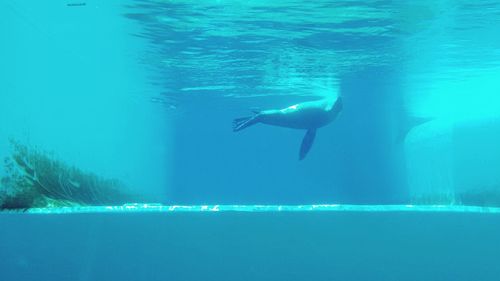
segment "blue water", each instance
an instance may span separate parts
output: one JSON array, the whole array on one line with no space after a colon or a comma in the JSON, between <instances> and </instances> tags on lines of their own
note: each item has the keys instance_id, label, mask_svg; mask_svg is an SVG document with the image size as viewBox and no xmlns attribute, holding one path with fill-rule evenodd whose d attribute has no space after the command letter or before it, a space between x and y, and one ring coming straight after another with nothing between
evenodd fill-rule
<instances>
[{"instance_id":1,"label":"blue water","mask_svg":"<svg viewBox=\"0 0 500 281\"><path fill-rule=\"evenodd\" d=\"M500 2L487 0L471 1L303 1L299 0L255 1L222 0L80 1L57 0L51 1L5 0L0 5L0 157L10 159L14 152L11 139L66 164L104 178L118 179L138 196L127 203L159 203L167 205L310 205L314 204L393 205L500 206ZM163 281L172 272L190 273L178 280L198 280L215 265L214 278L221 279L222 265L203 261L219 250L249 280L307 280L308 275L320 280L402 280L403 276L415 276L413 280L462 280L450 272L459 268L465 281L481 270L483 280L495 280L498 270L492 262L498 249L497 214L463 214L470 227L459 225L461 214L403 214L398 206L386 213L361 215L355 210L341 214L325 212L317 222L333 224L320 227L306 214L280 214L271 209L264 223L250 214L215 216L193 215L203 223L185 226L190 215L175 216L173 224L160 214L148 215L146 222L130 223L129 218L140 220L144 214L63 215L65 222L58 224L50 213L39 217L5 214L0 223L6 230L0 241L13 240L8 248L0 243L0 259L11 260L0 265L8 280L34 280L37 270L45 279L90 280L112 279L113 271L137 252L137 257L158 263L136 263L138 270L120 274ZM305 131L258 124L235 134L231 128L232 119L252 115L252 110L279 109L298 103L339 95L343 101L342 113L330 124L318 130L312 149L304 160L299 160L299 148ZM58 235L34 245L33 252L22 247L22 239L35 239L32 234L43 229L45 220ZM231 252L223 236L234 227L254 238L248 247L243 236L228 234L237 253L250 251L249 258ZM343 264L337 256L335 270L325 270L330 265L322 260L339 245L347 260ZM63 270L51 275L42 256L52 248L58 249L53 256ZM78 238L62 235L66 229L78 229L97 218L88 233L78 231ZM157 225L160 229L144 247L125 247L139 237L144 242ZM174 241L163 242L178 222L189 235L174 234ZM100 267L105 251L114 252L111 270ZM259 248L262 228L270 229L267 250ZM397 217L397 243L391 246L391 218ZM71 250L84 252L65 264L64 258ZM301 269L299 265L319 251L319 258ZM326 234L345 227L345 231L328 241ZM290 228L278 222L283 217L298 224ZM177 259L167 256L169 247L182 253ZM2 162L0 177L9 176L8 165ZM304 230L310 227L321 232L321 239ZM90 247L72 247L81 237ZM307 253L285 249L286 241ZM190 249L202 257L190 264ZM476 248L474 243L487 231L489 236ZM369 264L362 273L356 273L357 264ZM297 274L286 275L286 268L297 268ZM428 260L436 250L442 260ZM291 259L279 260L280 252L286 252ZM237 269L225 277L236 281ZM393 257L376 254L385 248ZM208 230L208 238L193 234ZM189 264L201 269L199 274L189 269ZM255 269L244 267L246 263L256 263ZM259 258L259 253L271 256L268 260ZM436 275L427 268L441 268ZM388 262L391 270L379 269ZM475 264L470 256L482 257ZM370 229L379 235L370 239ZM115 233L121 240L112 242ZM376 226L380 217L385 224ZM27 273L16 279L19 271Z\"/></svg>"},{"instance_id":2,"label":"blue water","mask_svg":"<svg viewBox=\"0 0 500 281\"><path fill-rule=\"evenodd\" d=\"M1 133L2 151L9 156L9 137L54 154L57 159L108 178L118 178L150 201L168 204L306 204L322 203L387 204L409 203L421 194L433 197L433 190L448 197L447 203L458 203L455 193L469 190L475 182L490 189L498 187L500 162L492 160L490 172L470 172L489 155L500 155L494 143L500 138L498 120L500 104L497 79L499 68L498 4L494 1L467 3L393 3L389 1L317 1L308 4L300 1L255 2L223 1L93 1L79 3L67 1L37 3L8 1L3 4L2 32L7 39L2 45L2 120L8 120ZM231 131L231 119L251 114L250 109L282 108L300 102L338 95L343 97L344 109L335 121L320 130L310 153L304 161L298 161L298 151L304 131L259 125L236 134ZM485 146L491 139L491 145L471 160L455 142L468 146ZM476 129L496 132L464 140L455 135L477 135ZM424 147L445 142L435 152ZM461 132L462 125L471 123L473 128ZM436 154L448 155L435 160ZM470 177L462 178L464 169Z\"/></svg>"},{"instance_id":3,"label":"blue water","mask_svg":"<svg viewBox=\"0 0 500 281\"><path fill-rule=\"evenodd\" d=\"M192 203L341 203L384 204L412 201L408 173L419 173L406 170L407 162L412 161L405 153L405 137L417 120L454 120L469 116L498 115L500 104L497 97L499 64L494 61L500 55L495 47L500 45L496 30L498 7L494 2L477 4L433 3L414 4L371 1L364 3L353 1L340 2L320 1L306 4L300 1L254 2L250 3L201 1L152 2L133 4L125 16L142 25L142 31L134 34L149 41L144 63L153 69L150 79L161 87L161 96L153 100L164 105L177 124L172 135L174 140L172 186L173 202ZM297 162L297 151L303 132L272 128L255 128L234 136L228 129L228 119L246 114L251 107L274 108L331 95L340 93L346 102L342 114L331 126L321 130L310 156L303 162ZM448 174L447 166L456 164L444 163L435 169L438 174ZM442 183L439 175L437 180L430 179L430 189ZM486 185L498 186L499 178L494 176ZM482 144L491 137L483 136L471 141ZM484 155L473 161L482 162ZM474 180L484 175L473 175Z\"/></svg>"}]
</instances>

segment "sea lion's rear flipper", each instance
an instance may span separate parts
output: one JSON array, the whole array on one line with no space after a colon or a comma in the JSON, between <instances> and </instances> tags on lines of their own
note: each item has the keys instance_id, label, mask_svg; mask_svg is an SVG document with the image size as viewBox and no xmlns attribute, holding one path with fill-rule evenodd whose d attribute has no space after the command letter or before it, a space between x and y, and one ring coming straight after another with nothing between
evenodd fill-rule
<instances>
[{"instance_id":1,"label":"sea lion's rear flipper","mask_svg":"<svg viewBox=\"0 0 500 281\"><path fill-rule=\"evenodd\" d=\"M316 129L308 129L306 133L302 141L302 142L299 155L299 160L303 160L311 148L315 138L316 134Z\"/></svg>"},{"instance_id":2,"label":"sea lion's rear flipper","mask_svg":"<svg viewBox=\"0 0 500 281\"><path fill-rule=\"evenodd\" d=\"M237 118L233 120L233 131L236 132L255 124L258 123L257 119L257 115L255 116L247 117Z\"/></svg>"}]
</instances>

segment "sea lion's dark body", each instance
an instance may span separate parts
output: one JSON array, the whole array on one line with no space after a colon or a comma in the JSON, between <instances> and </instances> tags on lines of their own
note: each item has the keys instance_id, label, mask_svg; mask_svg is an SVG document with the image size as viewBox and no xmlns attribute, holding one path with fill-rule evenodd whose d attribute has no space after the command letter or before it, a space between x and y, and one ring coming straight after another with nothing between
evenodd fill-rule
<instances>
[{"instance_id":1,"label":"sea lion's dark body","mask_svg":"<svg viewBox=\"0 0 500 281\"><path fill-rule=\"evenodd\" d=\"M333 121L342 109L342 101L340 97L307 102L297 104L281 109L266 110L258 112L254 116L235 119L233 123L233 131L239 131L254 124L261 123L276 126L298 129L305 129L307 132L303 140L299 158L303 159L312 145L317 129L326 125Z\"/></svg>"},{"instance_id":2,"label":"sea lion's dark body","mask_svg":"<svg viewBox=\"0 0 500 281\"><path fill-rule=\"evenodd\" d=\"M258 122L270 125L299 129L316 129L325 126L335 119L342 107L342 103L339 98L335 100L325 100L313 101L296 104L280 110L265 110L258 113L256 117Z\"/></svg>"}]
</instances>

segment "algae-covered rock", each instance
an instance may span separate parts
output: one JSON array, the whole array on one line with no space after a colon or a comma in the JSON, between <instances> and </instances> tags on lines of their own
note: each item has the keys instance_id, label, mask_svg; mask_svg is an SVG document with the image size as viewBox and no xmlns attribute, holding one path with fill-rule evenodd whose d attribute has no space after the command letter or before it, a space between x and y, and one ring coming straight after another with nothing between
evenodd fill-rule
<instances>
[{"instance_id":1,"label":"algae-covered rock","mask_svg":"<svg viewBox=\"0 0 500 281\"><path fill-rule=\"evenodd\" d=\"M1 179L0 192L0 209L24 209L36 207L54 207L84 205L118 205L137 200L137 196L133 196L121 181L114 179L105 179L95 174L83 171L67 164L44 152L11 140L13 150L12 155L4 160L5 176Z\"/></svg>"}]
</instances>

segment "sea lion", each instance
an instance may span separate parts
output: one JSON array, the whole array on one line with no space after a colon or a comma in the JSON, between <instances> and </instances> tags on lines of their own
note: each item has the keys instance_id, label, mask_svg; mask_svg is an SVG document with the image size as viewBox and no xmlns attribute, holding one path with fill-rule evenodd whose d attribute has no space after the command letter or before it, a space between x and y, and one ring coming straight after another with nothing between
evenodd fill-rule
<instances>
[{"instance_id":1,"label":"sea lion","mask_svg":"<svg viewBox=\"0 0 500 281\"><path fill-rule=\"evenodd\" d=\"M234 119L233 124L233 131L236 132L258 123L290 128L297 129L303 129L307 130L302 142L299 154L299 160L304 159L312 146L314 141L317 129L326 125L333 121L342 109L342 99L339 97L329 98L319 100L300 103L281 109L275 109L259 111L254 111L255 115L253 116Z\"/></svg>"}]
</instances>

